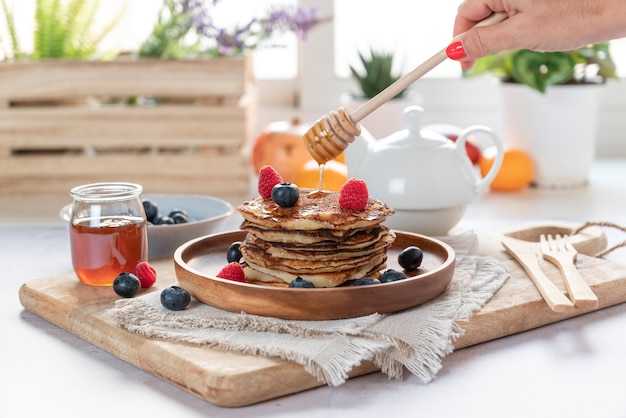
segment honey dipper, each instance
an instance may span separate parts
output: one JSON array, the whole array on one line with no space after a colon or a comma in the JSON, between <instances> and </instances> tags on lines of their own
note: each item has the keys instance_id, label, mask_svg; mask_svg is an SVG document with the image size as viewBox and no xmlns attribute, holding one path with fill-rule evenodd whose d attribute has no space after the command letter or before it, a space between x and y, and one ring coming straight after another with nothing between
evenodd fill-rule
<instances>
[{"instance_id":1,"label":"honey dipper","mask_svg":"<svg viewBox=\"0 0 626 418\"><path fill-rule=\"evenodd\" d=\"M320 119L304 134L304 141L311 156L321 165L341 154L347 147L361 132L358 123L372 112L394 97L428 72L447 59L445 47L407 74L392 84L348 115L342 107ZM474 26L486 26L501 22L509 16L505 13L494 13Z\"/></svg>"}]
</instances>

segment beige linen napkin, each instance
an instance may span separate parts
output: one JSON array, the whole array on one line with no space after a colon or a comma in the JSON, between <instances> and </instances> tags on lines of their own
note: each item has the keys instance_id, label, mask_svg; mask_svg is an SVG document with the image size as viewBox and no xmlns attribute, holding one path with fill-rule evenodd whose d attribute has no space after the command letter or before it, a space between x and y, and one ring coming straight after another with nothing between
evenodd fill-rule
<instances>
[{"instance_id":1,"label":"beige linen napkin","mask_svg":"<svg viewBox=\"0 0 626 418\"><path fill-rule=\"evenodd\" d=\"M373 314L358 318L324 321L306 321L288 320L224 311L193 300L185 311L171 312L161 306L159 292L154 292L138 298L118 300L114 308L108 311L109 317L124 329L147 336L207 345L245 353L272 356L296 362L319 380L333 386L344 383L352 369L363 361L370 360L385 373L394 378L401 379L405 368L426 383L432 380L440 369L443 358L453 350L453 343L463 332L460 322L468 320L474 310L480 309L503 284L509 276L505 269L493 258L476 256L477 238L473 231L442 239L454 248L457 256L454 277L448 289L435 299L411 309L388 315Z\"/></svg>"}]
</instances>

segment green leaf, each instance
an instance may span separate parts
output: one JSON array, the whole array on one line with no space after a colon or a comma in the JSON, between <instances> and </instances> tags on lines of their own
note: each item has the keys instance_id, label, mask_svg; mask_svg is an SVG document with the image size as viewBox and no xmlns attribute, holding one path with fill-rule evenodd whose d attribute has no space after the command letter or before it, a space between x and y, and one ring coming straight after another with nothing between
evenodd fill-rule
<instances>
[{"instance_id":1,"label":"green leaf","mask_svg":"<svg viewBox=\"0 0 626 418\"><path fill-rule=\"evenodd\" d=\"M35 14L34 50L32 56L37 59L54 58L87 59L94 56L100 41L118 22L126 6L126 3L114 18L109 21L99 33L93 33L97 13L100 4L99 0L37 0Z\"/></svg>"},{"instance_id":2,"label":"green leaf","mask_svg":"<svg viewBox=\"0 0 626 418\"><path fill-rule=\"evenodd\" d=\"M363 74L351 65L350 70L353 77L358 83L362 93L365 98L372 98L399 79L402 76L393 74L393 55L390 53L381 53L374 50L370 49L368 58L361 52L358 53L364 72ZM396 98L405 95L405 90L396 96Z\"/></svg>"},{"instance_id":3,"label":"green leaf","mask_svg":"<svg viewBox=\"0 0 626 418\"><path fill-rule=\"evenodd\" d=\"M572 78L574 71L575 60L566 53L558 52L546 53L527 50L521 50L512 55L512 68L514 79L519 82L523 83L543 93L549 85L561 84Z\"/></svg>"},{"instance_id":4,"label":"green leaf","mask_svg":"<svg viewBox=\"0 0 626 418\"><path fill-rule=\"evenodd\" d=\"M21 49L17 36L13 14L13 10L8 7L5 0L1 0L3 14L6 27L10 40L10 50L0 34L0 44L4 53L5 58L11 57L14 59L19 59L25 54Z\"/></svg>"},{"instance_id":5,"label":"green leaf","mask_svg":"<svg viewBox=\"0 0 626 418\"><path fill-rule=\"evenodd\" d=\"M616 67L609 50L609 43L600 43L583 47L575 50L563 52L546 52L542 53L525 50L503 51L477 59L473 68L463 74L466 78L488 73L506 82L514 82L523 83L542 92L546 90L548 86L556 84L577 84L601 83L609 79L618 79Z\"/></svg>"},{"instance_id":6,"label":"green leaf","mask_svg":"<svg viewBox=\"0 0 626 418\"><path fill-rule=\"evenodd\" d=\"M489 73L499 78L508 79L512 78L510 70L511 66L510 52L506 51L507 52L500 52L485 56L476 60L474 66L464 74L467 77L471 77Z\"/></svg>"},{"instance_id":7,"label":"green leaf","mask_svg":"<svg viewBox=\"0 0 626 418\"><path fill-rule=\"evenodd\" d=\"M95 51L97 47L91 40L90 29L94 22L96 13L99 5L99 1L91 2L87 2L84 0L73 0L68 4L66 21L68 38L64 48L63 55L70 58L80 58L83 56L91 56ZM76 36L76 34L83 34L83 36Z\"/></svg>"},{"instance_id":8,"label":"green leaf","mask_svg":"<svg viewBox=\"0 0 626 418\"><path fill-rule=\"evenodd\" d=\"M176 10L173 2L165 1L158 15L156 24L154 25L150 34L140 47L138 55L142 57L154 57L170 59L187 58L198 54L199 44L186 45L188 36L193 28L191 21L191 15L188 13L181 13Z\"/></svg>"}]
</instances>

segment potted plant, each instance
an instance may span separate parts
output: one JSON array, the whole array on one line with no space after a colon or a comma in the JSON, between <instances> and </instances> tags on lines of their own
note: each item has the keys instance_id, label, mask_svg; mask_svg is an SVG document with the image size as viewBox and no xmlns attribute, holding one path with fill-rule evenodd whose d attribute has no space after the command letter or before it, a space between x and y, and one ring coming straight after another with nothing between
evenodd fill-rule
<instances>
[{"instance_id":1,"label":"potted plant","mask_svg":"<svg viewBox=\"0 0 626 418\"><path fill-rule=\"evenodd\" d=\"M535 177L532 183L541 188L559 188L580 187L588 184L588 175L594 158L600 97L607 79L617 79L615 64L611 57L608 43L599 43L571 51L557 52L538 52L527 50L506 51L480 58L465 76L472 77L482 74L489 74L498 78L501 93L504 128L503 138L508 147L521 149L533 158L535 165Z\"/></svg>"},{"instance_id":2,"label":"potted plant","mask_svg":"<svg viewBox=\"0 0 626 418\"><path fill-rule=\"evenodd\" d=\"M350 112L356 109L399 79L403 74L394 69L394 56L391 52L380 51L370 48L367 54L359 52L360 69L356 66L350 66L351 75L359 89L357 93L347 93L342 98L343 105ZM411 92L405 89L374 112L364 118L362 125L376 138L383 138L398 130L405 128L404 111L406 107L415 103L415 99Z\"/></svg>"},{"instance_id":3,"label":"potted plant","mask_svg":"<svg viewBox=\"0 0 626 418\"><path fill-rule=\"evenodd\" d=\"M8 39L0 37L0 43L5 59L14 61L36 59L88 59L97 57L97 47L103 39L116 25L125 8L121 8L115 17L99 30L95 30L95 19L99 6L99 2L95 0L70 0L65 2L41 0L37 2L34 18L35 24L33 47L32 52L28 53L23 49L19 40L14 17L13 10L8 7L6 0L0 0Z\"/></svg>"},{"instance_id":4,"label":"potted plant","mask_svg":"<svg viewBox=\"0 0 626 418\"><path fill-rule=\"evenodd\" d=\"M527 50L504 51L478 59L472 69L465 74L469 77L486 73L490 73L505 83L519 83L524 84L544 94L549 86L560 85L594 85L603 83L608 79L617 79L616 68L611 56L608 42L584 47L576 50L563 52L539 52Z\"/></svg>"},{"instance_id":5,"label":"potted plant","mask_svg":"<svg viewBox=\"0 0 626 418\"><path fill-rule=\"evenodd\" d=\"M357 82L361 92L359 96L366 99L372 98L399 79L401 78L401 74L394 73L393 68L393 54L385 52L378 52L373 49L369 50L369 58L359 51L359 58L363 68L363 71L358 70L355 66L350 66L351 75ZM406 96L406 88L393 98L400 98Z\"/></svg>"}]
</instances>

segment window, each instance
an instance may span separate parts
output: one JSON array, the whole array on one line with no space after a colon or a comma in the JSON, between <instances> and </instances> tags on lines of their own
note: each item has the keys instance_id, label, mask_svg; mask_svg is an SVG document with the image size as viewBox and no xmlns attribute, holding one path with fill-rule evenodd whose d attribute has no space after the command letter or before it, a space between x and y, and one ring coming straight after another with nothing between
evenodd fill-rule
<instances>
[{"instance_id":1,"label":"window","mask_svg":"<svg viewBox=\"0 0 626 418\"><path fill-rule=\"evenodd\" d=\"M357 51L367 52L371 48L380 51L395 52L394 61L397 71L406 72L414 68L445 46L451 37L452 23L458 6L456 2L448 0L426 3L418 1L396 0L384 0L384 10L381 10L381 1L359 1L357 6L356 0L334 0L334 11L335 35L334 48L335 70L339 77L349 77L348 65L358 63ZM426 76L433 77L458 77L460 72L458 64L448 61L435 68Z\"/></svg>"}]
</instances>

